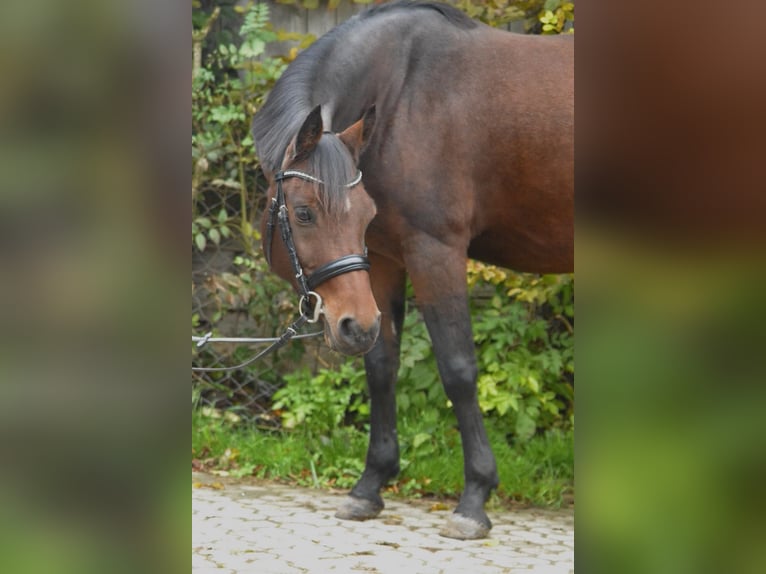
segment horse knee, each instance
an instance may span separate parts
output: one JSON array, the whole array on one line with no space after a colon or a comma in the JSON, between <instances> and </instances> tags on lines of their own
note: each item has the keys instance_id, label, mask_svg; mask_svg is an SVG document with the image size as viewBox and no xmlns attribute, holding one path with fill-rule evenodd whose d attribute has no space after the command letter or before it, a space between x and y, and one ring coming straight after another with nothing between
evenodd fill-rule
<instances>
[{"instance_id":1,"label":"horse knee","mask_svg":"<svg viewBox=\"0 0 766 574\"><path fill-rule=\"evenodd\" d=\"M478 374L478 370L474 356L468 357L458 355L454 355L441 362L440 369L445 391L449 399L454 403L460 402L467 399L472 399L476 393L476 382Z\"/></svg>"}]
</instances>

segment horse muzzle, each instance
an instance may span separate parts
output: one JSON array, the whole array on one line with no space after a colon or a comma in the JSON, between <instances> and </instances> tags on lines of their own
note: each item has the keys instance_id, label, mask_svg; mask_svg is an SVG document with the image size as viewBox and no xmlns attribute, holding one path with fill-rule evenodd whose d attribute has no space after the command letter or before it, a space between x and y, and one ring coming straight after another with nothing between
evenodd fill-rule
<instances>
[{"instance_id":1,"label":"horse muzzle","mask_svg":"<svg viewBox=\"0 0 766 574\"><path fill-rule=\"evenodd\" d=\"M380 331L380 313L378 313L372 322L364 325L353 316L345 315L332 324L327 316L325 316L325 335L328 345L334 350L346 355L359 355L367 353L374 346Z\"/></svg>"}]
</instances>

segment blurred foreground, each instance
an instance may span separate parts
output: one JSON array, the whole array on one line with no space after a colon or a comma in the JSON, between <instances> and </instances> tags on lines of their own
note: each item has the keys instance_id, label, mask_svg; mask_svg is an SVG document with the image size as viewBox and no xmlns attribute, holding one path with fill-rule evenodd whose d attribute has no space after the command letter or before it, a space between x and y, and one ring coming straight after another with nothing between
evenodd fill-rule
<instances>
[{"instance_id":1,"label":"blurred foreground","mask_svg":"<svg viewBox=\"0 0 766 574\"><path fill-rule=\"evenodd\" d=\"M112 2L77 0L70 2L5 2L0 9L0 236L0 391L0 572L178 572L188 570L188 341L187 315L188 303L188 258L185 240L188 228L189 70L188 3Z\"/></svg>"},{"instance_id":2,"label":"blurred foreground","mask_svg":"<svg viewBox=\"0 0 766 574\"><path fill-rule=\"evenodd\" d=\"M576 451L577 506L582 520L578 522L578 564L587 572L762 572L766 566L766 506L761 486L766 483L766 388L763 371L764 343L763 329L765 268L754 258L737 259L729 250L703 253L636 245L620 235L590 235L578 228L577 266L580 283L577 303L580 319L576 355L579 364Z\"/></svg>"}]
</instances>

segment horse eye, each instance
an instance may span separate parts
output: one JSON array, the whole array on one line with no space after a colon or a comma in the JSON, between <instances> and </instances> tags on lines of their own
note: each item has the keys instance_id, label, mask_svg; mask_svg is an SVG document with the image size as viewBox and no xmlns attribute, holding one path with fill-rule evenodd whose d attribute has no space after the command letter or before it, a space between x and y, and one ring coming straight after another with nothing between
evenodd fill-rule
<instances>
[{"instance_id":1,"label":"horse eye","mask_svg":"<svg viewBox=\"0 0 766 574\"><path fill-rule=\"evenodd\" d=\"M295 217L298 222L304 224L309 224L314 222L314 215L310 208L303 206L295 208Z\"/></svg>"}]
</instances>

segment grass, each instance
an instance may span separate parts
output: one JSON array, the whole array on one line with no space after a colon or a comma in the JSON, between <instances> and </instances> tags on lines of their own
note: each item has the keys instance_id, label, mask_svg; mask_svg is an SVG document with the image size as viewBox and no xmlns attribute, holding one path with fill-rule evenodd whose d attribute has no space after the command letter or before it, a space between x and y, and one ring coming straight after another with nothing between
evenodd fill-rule
<instances>
[{"instance_id":1,"label":"grass","mask_svg":"<svg viewBox=\"0 0 766 574\"><path fill-rule=\"evenodd\" d=\"M226 473L233 476L250 476L316 488L350 488L362 473L367 446L367 432L353 427L339 427L328 433L315 433L308 425L289 431L265 431L243 422L224 419L214 413L197 410L192 415L192 448L193 468ZM570 504L573 499L573 431L550 431L523 444L510 444L501 425L489 418L487 429L497 461L500 485L489 504L504 506L517 503L556 508ZM402 469L399 476L385 489L394 496L456 498L463 489L463 459L459 433L454 426L454 421L441 421L424 426L424 421L400 420L399 431Z\"/></svg>"}]
</instances>

